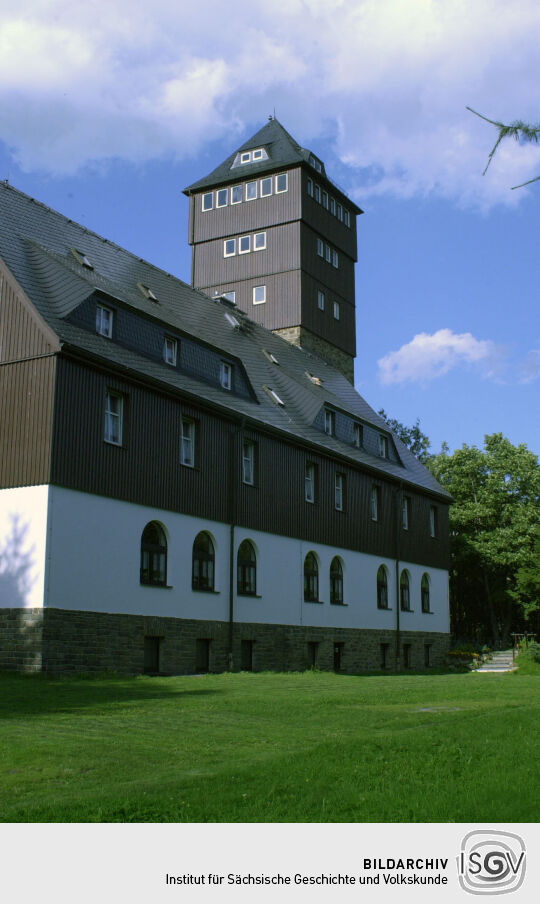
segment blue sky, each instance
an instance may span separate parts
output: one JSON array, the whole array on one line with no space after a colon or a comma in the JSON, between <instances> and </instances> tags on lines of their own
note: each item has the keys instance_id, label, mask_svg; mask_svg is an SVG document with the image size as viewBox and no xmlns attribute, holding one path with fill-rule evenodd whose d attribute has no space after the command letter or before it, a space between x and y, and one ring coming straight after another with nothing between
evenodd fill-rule
<instances>
[{"instance_id":1,"label":"blue sky","mask_svg":"<svg viewBox=\"0 0 540 904\"><path fill-rule=\"evenodd\" d=\"M122 0L81 5L58 0L4 0L0 14L0 178L189 282L186 200L181 188L208 172L263 124L272 111L297 140L324 158L329 174L366 210L358 225L356 386L371 405L411 424L418 416L436 451L442 442L481 444L484 434L498 431L540 453L540 319L538 314L540 183L513 192L510 187L540 174L540 149L504 143L485 176L481 175L496 132L465 109L468 104L493 119L538 121L540 8L536 0L447 0L277 0L273 4L241 0L231 7L202 0L196 8L163 0L135 6Z\"/></svg>"}]
</instances>

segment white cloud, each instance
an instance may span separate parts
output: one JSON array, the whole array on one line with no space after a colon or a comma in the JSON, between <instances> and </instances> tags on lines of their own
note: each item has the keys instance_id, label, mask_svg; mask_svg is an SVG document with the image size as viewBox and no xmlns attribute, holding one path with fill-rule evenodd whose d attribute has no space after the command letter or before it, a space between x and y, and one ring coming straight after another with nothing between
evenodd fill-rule
<instances>
[{"instance_id":1,"label":"white cloud","mask_svg":"<svg viewBox=\"0 0 540 904\"><path fill-rule=\"evenodd\" d=\"M496 132L464 109L467 104L496 119L536 119L540 60L537 50L540 27L540 7L536 0L457 0L447 3L425 0L291 0L237 0L235 7L204 0L190 7L161 0L146 5L117 0L86 5L57 0L4 0L0 17L0 135L24 168L64 172L114 156L136 161L162 156L191 155L212 139L222 138L227 151L241 132L260 126L275 106L279 117L302 142L316 144L321 134L334 136L335 153L352 168L348 187L362 200L371 194L391 194L406 197L431 193L465 204L518 203L526 191L510 192L508 187L538 174L540 163L535 147L502 146L485 178L480 176Z\"/></svg>"},{"instance_id":2,"label":"white cloud","mask_svg":"<svg viewBox=\"0 0 540 904\"><path fill-rule=\"evenodd\" d=\"M466 365L477 365L483 377L497 377L500 373L505 351L490 340L478 340L470 333L455 334L449 329L442 329L432 334L422 333L415 335L413 339L396 351L390 352L378 361L379 379L384 385L409 382L426 383L447 373L454 368Z\"/></svg>"},{"instance_id":3,"label":"white cloud","mask_svg":"<svg viewBox=\"0 0 540 904\"><path fill-rule=\"evenodd\" d=\"M529 352L521 364L519 370L520 378L520 382L527 384L532 382L540 378L540 349L534 349Z\"/></svg>"}]
</instances>

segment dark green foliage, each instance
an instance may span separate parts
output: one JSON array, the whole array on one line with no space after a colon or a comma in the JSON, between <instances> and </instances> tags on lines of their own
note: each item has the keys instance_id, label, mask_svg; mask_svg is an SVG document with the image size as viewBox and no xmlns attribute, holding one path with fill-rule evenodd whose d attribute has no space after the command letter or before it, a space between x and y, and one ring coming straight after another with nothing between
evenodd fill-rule
<instances>
[{"instance_id":1,"label":"dark green foliage","mask_svg":"<svg viewBox=\"0 0 540 904\"><path fill-rule=\"evenodd\" d=\"M450 509L451 551L451 614L453 635L482 641L488 639L496 646L508 645L512 631L536 630L540 601L536 582L538 566L538 526L540 519L540 467L537 457L522 444L514 446L500 433L485 437L484 448L464 445L451 455L445 450L430 460L429 468L436 478L453 496L454 502Z\"/></svg>"}]
</instances>

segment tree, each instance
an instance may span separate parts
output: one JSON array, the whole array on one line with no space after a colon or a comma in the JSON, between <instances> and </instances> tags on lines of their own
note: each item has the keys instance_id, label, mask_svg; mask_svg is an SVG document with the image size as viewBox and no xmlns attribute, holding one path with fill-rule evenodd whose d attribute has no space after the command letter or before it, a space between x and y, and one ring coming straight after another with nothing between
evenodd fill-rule
<instances>
[{"instance_id":1,"label":"tree","mask_svg":"<svg viewBox=\"0 0 540 904\"><path fill-rule=\"evenodd\" d=\"M535 555L540 519L540 466L537 457L522 444L514 446L501 433L485 437L483 450L465 444L451 455L445 450L428 461L429 468L436 478L453 496L454 502L450 509L451 553L451 608L453 633L462 638L484 640L489 632L494 644L507 643L511 630L531 629L531 623L538 619L540 595L531 591L538 563Z\"/></svg>"},{"instance_id":2,"label":"tree","mask_svg":"<svg viewBox=\"0 0 540 904\"><path fill-rule=\"evenodd\" d=\"M388 416L384 409L380 409L378 413L386 422L391 429L418 459L425 464L431 457L429 451L431 444L429 438L424 434L420 428L420 422L418 417L412 427L407 427L397 420Z\"/></svg>"},{"instance_id":3,"label":"tree","mask_svg":"<svg viewBox=\"0 0 540 904\"><path fill-rule=\"evenodd\" d=\"M517 141L528 143L538 143L540 136L540 125L532 125L520 120L517 120L509 124L504 124L500 122L489 119L471 108L467 106L466 108L475 115L497 128L498 134L496 142L488 156L488 161L482 175L484 176L502 140L508 137L512 137ZM540 175L532 179L513 187L512 190L522 187L536 181L540 180Z\"/></svg>"}]
</instances>

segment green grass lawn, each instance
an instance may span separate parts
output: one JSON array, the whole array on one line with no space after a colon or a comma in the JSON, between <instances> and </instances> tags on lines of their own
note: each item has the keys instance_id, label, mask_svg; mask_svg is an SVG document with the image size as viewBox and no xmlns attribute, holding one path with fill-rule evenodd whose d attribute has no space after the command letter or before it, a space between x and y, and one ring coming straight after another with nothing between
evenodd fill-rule
<instances>
[{"instance_id":1,"label":"green grass lawn","mask_svg":"<svg viewBox=\"0 0 540 904\"><path fill-rule=\"evenodd\" d=\"M432 674L350 677L318 672L205 675L201 677L64 679L0 675L0 821L273 822L404 822L425 821L507 822L536 821L538 816L539 708L540 674Z\"/></svg>"}]
</instances>

